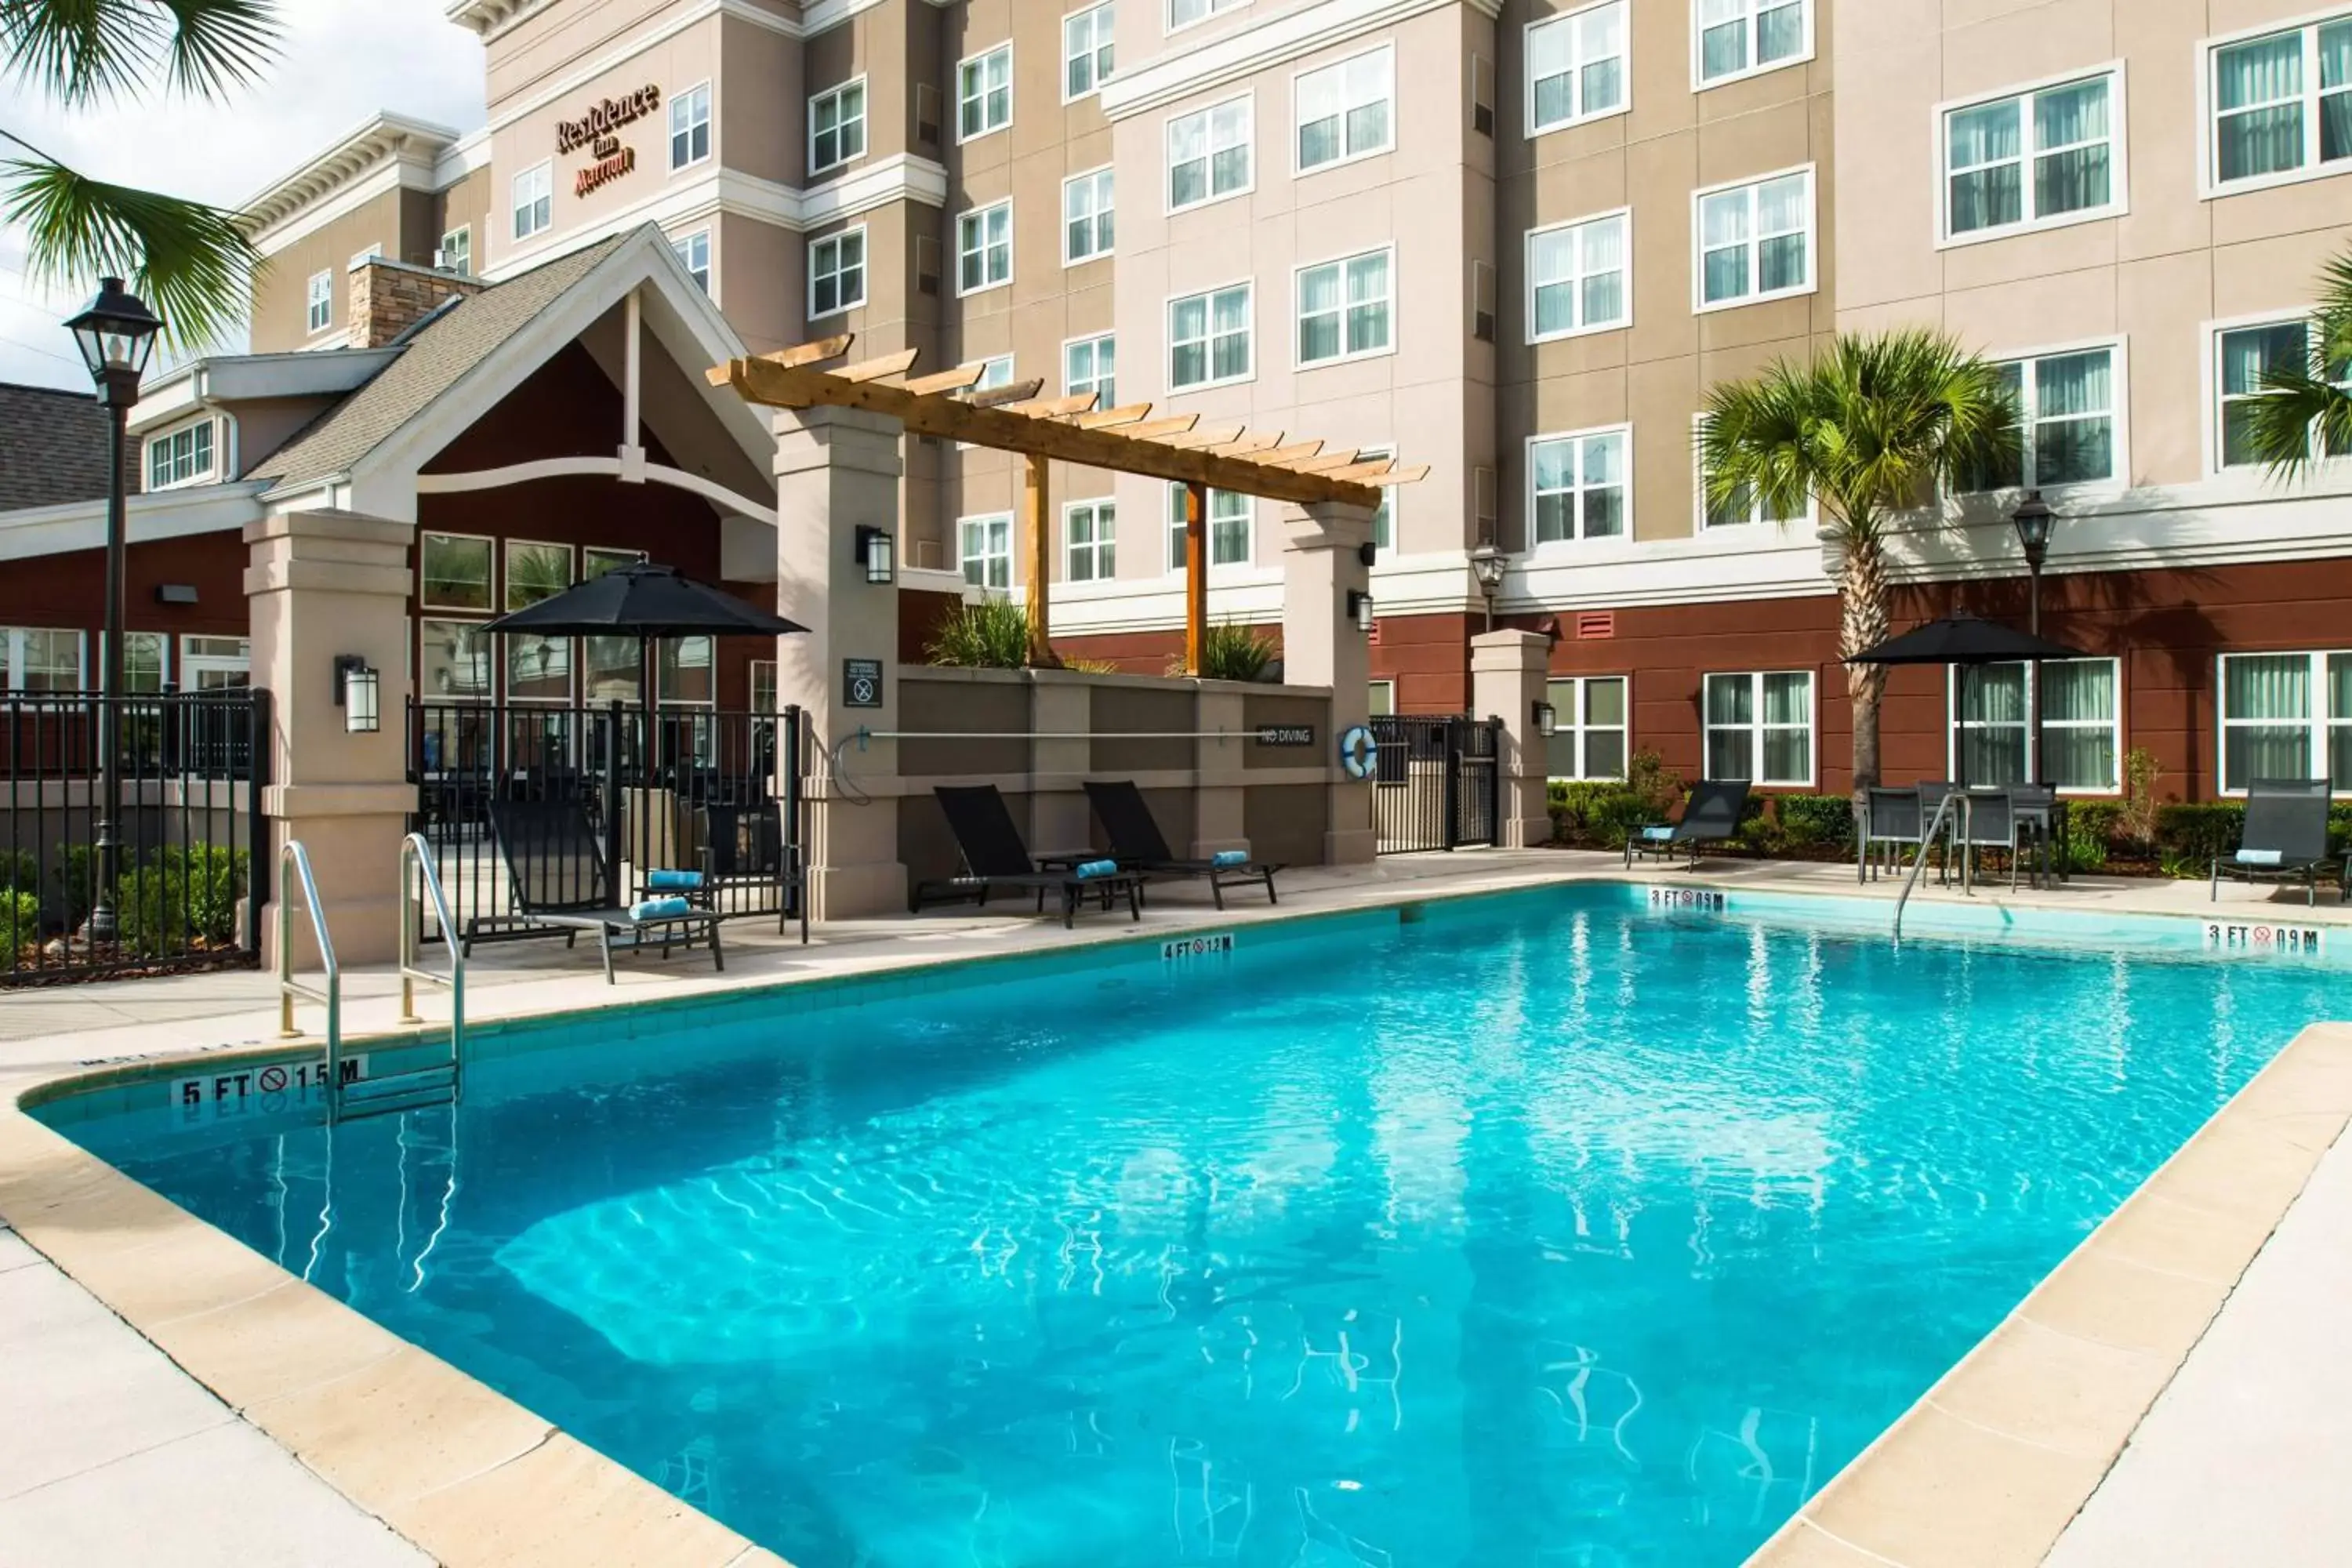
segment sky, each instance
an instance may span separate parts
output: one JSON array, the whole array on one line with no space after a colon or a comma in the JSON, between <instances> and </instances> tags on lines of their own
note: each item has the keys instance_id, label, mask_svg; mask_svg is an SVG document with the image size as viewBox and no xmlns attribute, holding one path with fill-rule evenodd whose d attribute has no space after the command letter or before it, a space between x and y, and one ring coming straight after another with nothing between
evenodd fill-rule
<instances>
[{"instance_id":1,"label":"sky","mask_svg":"<svg viewBox=\"0 0 2352 1568\"><path fill-rule=\"evenodd\" d=\"M136 101L67 112L43 101L21 82L0 77L0 125L87 175L233 207L244 202L384 109L462 132L478 127L484 117L481 48L473 34L446 19L446 0L277 0L285 37L281 54L258 84L211 103L153 92ZM26 276L24 236L0 228L0 380L89 389L89 382L61 324L96 287L93 279L47 290Z\"/></svg>"}]
</instances>

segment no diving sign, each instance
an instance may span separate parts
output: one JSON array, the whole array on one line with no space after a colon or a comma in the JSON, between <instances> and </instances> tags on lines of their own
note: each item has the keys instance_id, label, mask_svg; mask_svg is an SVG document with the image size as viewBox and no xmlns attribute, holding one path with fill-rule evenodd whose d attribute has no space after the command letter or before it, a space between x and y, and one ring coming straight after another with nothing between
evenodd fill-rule
<instances>
[{"instance_id":1,"label":"no diving sign","mask_svg":"<svg viewBox=\"0 0 2352 1568\"><path fill-rule=\"evenodd\" d=\"M843 662L843 704L847 709L874 709L882 707L884 700L884 668L881 660L866 658L845 658Z\"/></svg>"},{"instance_id":2,"label":"no diving sign","mask_svg":"<svg viewBox=\"0 0 2352 1568\"><path fill-rule=\"evenodd\" d=\"M301 1109L322 1096L327 1081L324 1058L224 1068L212 1073L173 1079L169 1098L185 1123L245 1115ZM341 1079L346 1085L367 1079L369 1057L362 1053L340 1058Z\"/></svg>"}]
</instances>

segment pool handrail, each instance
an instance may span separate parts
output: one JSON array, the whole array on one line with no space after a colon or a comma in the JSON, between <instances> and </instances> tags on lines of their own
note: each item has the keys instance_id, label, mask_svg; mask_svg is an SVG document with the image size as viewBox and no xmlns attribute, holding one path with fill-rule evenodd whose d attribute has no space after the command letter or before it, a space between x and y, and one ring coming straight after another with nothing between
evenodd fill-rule
<instances>
[{"instance_id":1,"label":"pool handrail","mask_svg":"<svg viewBox=\"0 0 2352 1568\"><path fill-rule=\"evenodd\" d=\"M1905 910L1927 862L1928 849L1957 805L1960 813L1968 811L1968 796L1966 791L1955 789L1947 793L1939 803L1935 816L1922 836L1917 855L1899 895L1894 918L1893 937L1899 943ZM1963 827L1958 836L1963 842L1968 837ZM1963 858L1964 888L1967 875L1965 853ZM1960 822L1956 818L1954 827L1960 828ZM1951 848L1948 841L1947 853Z\"/></svg>"},{"instance_id":2,"label":"pool handrail","mask_svg":"<svg viewBox=\"0 0 2352 1568\"><path fill-rule=\"evenodd\" d=\"M279 851L276 932L281 1036L288 1038L300 1037L293 1012L298 998L322 1005L326 1010L325 1083L331 1121L340 1106L341 1039L340 967L307 850L300 841L289 838ZM324 985L315 987L295 979L293 932L293 896L298 889L309 916L324 972Z\"/></svg>"},{"instance_id":3,"label":"pool handrail","mask_svg":"<svg viewBox=\"0 0 2352 1568\"><path fill-rule=\"evenodd\" d=\"M424 1021L415 1007L415 981L446 987L452 997L450 1051L452 1102L457 1099L463 1072L465 1020L465 953L438 874L432 847L420 832L406 834L401 845L399 878L401 1024L418 1024ZM420 888L437 924L450 963L446 974L421 965L419 921L412 918L410 889Z\"/></svg>"}]
</instances>

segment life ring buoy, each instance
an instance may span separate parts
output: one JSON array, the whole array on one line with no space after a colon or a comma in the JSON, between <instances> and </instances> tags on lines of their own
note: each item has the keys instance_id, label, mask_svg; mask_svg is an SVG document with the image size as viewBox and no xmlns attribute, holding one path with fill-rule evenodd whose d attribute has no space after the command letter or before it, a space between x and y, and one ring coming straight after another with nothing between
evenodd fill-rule
<instances>
[{"instance_id":1,"label":"life ring buoy","mask_svg":"<svg viewBox=\"0 0 2352 1568\"><path fill-rule=\"evenodd\" d=\"M1376 770L1378 752L1377 741L1368 727L1357 726L1347 731L1341 739L1339 745L1342 765L1350 778L1360 781L1372 777Z\"/></svg>"}]
</instances>

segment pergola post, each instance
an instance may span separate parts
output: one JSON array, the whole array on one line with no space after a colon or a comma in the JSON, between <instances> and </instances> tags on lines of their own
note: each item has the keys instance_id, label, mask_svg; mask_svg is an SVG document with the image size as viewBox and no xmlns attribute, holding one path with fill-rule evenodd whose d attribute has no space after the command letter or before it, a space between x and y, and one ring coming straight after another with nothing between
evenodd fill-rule
<instances>
[{"instance_id":1,"label":"pergola post","mask_svg":"<svg viewBox=\"0 0 2352 1568\"><path fill-rule=\"evenodd\" d=\"M1207 629L1207 587L1208 556L1206 526L1207 486L1193 481L1183 486L1186 585L1185 667L1188 675L1196 679L1202 675Z\"/></svg>"},{"instance_id":2,"label":"pergola post","mask_svg":"<svg viewBox=\"0 0 2352 1568\"><path fill-rule=\"evenodd\" d=\"M1032 452L1024 457L1021 522L1027 546L1026 616L1028 634L1028 664L1034 668L1059 668L1059 661L1052 651L1049 616L1049 593L1052 560L1052 534L1048 521L1049 468L1046 456Z\"/></svg>"}]
</instances>

